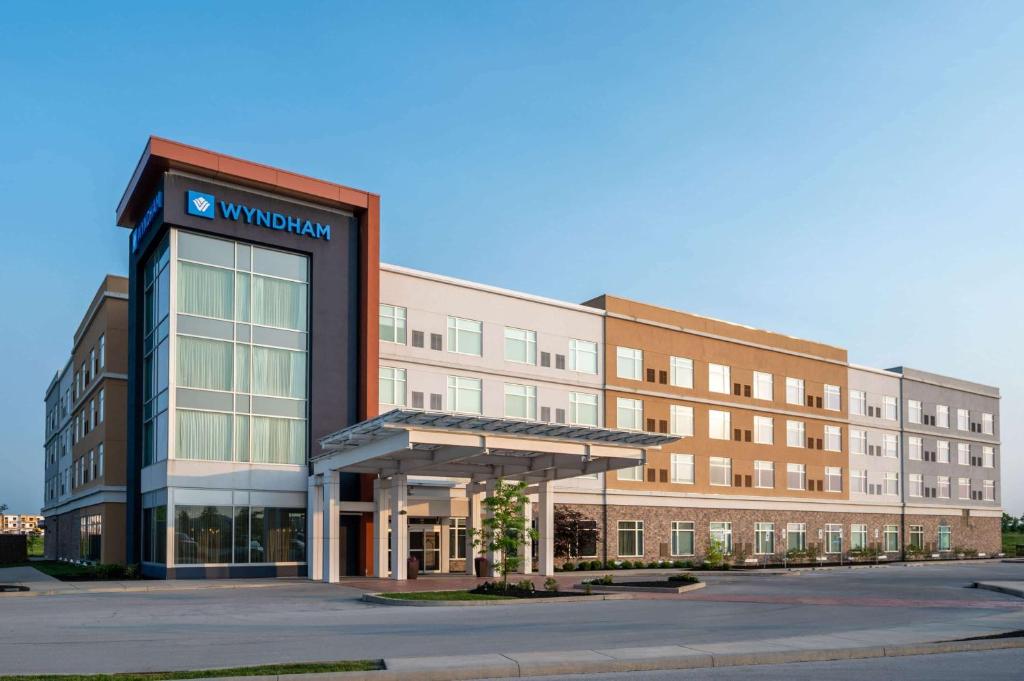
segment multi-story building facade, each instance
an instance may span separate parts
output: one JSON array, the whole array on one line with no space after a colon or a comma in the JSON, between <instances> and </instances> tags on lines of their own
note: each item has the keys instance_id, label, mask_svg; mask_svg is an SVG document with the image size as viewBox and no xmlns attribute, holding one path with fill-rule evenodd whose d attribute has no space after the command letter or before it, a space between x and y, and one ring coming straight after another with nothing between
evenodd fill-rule
<instances>
[{"instance_id":1,"label":"multi-story building facade","mask_svg":"<svg viewBox=\"0 0 1024 681\"><path fill-rule=\"evenodd\" d=\"M26 535L43 533L42 524L43 516L27 514L5 514L0 516L0 534L22 534Z\"/></svg>"},{"instance_id":2,"label":"multi-story building facade","mask_svg":"<svg viewBox=\"0 0 1024 681\"><path fill-rule=\"evenodd\" d=\"M378 263L378 196L153 137L118 208L118 224L130 228L130 309L122 361L128 382L125 478L127 486L126 553L148 576L185 577L304 574L331 582L346 574L403 574L403 555L415 556L424 570L471 570L468 534L479 520L479 500L497 477L526 480L536 510L541 570L550 570L552 511L576 510L595 534L573 558L642 561L702 558L716 541L736 559L767 562L793 549L836 560L867 549L893 559L909 544L948 554L957 545L992 553L999 551L998 390L906 369L881 370L851 365L843 348L609 296L574 304ZM77 337L70 369L71 479L49 510L79 508L80 467L91 472L93 388ZM951 457L964 445L968 464L942 462L946 434ZM941 405L953 426L964 409L965 430L940 427ZM51 387L48 414L62 389L63 373ZM60 416L47 431L47 442L60 439Z\"/></svg>"},{"instance_id":3,"label":"multi-story building facade","mask_svg":"<svg viewBox=\"0 0 1024 681\"><path fill-rule=\"evenodd\" d=\"M123 563L125 559L125 500L126 480L125 451L127 372L128 279L108 274L103 280L75 333L69 363L51 383L47 393L44 506L45 523L48 530L45 549L47 557L110 563Z\"/></svg>"},{"instance_id":4,"label":"multi-story building facade","mask_svg":"<svg viewBox=\"0 0 1024 681\"><path fill-rule=\"evenodd\" d=\"M949 551L959 546L994 552L1000 543L1000 526L989 519L1000 509L999 489L1000 449L998 413L1000 395L997 388L904 367L892 369L901 375L902 400L901 417L905 476L903 488L906 510L906 540L929 553Z\"/></svg>"}]
</instances>

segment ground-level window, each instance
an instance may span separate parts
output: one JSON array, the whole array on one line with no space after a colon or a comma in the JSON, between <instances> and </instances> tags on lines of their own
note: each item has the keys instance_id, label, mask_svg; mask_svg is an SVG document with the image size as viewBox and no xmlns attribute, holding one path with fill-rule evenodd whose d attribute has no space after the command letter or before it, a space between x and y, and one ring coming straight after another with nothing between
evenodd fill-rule
<instances>
[{"instance_id":1,"label":"ground-level window","mask_svg":"<svg viewBox=\"0 0 1024 681\"><path fill-rule=\"evenodd\" d=\"M642 556L644 552L643 541L644 526L643 521L629 520L629 521L618 521L618 555L627 557Z\"/></svg>"},{"instance_id":2,"label":"ground-level window","mask_svg":"<svg viewBox=\"0 0 1024 681\"><path fill-rule=\"evenodd\" d=\"M717 542L720 546L723 552L732 554L733 546L732 529L731 522L710 522L710 537L712 542Z\"/></svg>"},{"instance_id":3,"label":"ground-level window","mask_svg":"<svg viewBox=\"0 0 1024 681\"><path fill-rule=\"evenodd\" d=\"M909 546L919 549L924 549L924 530L922 525L911 525L909 528Z\"/></svg>"},{"instance_id":4,"label":"ground-level window","mask_svg":"<svg viewBox=\"0 0 1024 681\"><path fill-rule=\"evenodd\" d=\"M951 547L951 531L949 526L945 525L940 525L938 529L938 551L949 551Z\"/></svg>"},{"instance_id":5,"label":"ground-level window","mask_svg":"<svg viewBox=\"0 0 1024 681\"><path fill-rule=\"evenodd\" d=\"M806 550L806 523L787 523L787 550L802 551Z\"/></svg>"},{"instance_id":6,"label":"ground-level window","mask_svg":"<svg viewBox=\"0 0 1024 681\"><path fill-rule=\"evenodd\" d=\"M868 533L866 524L851 524L850 550L862 550L867 547Z\"/></svg>"},{"instance_id":7,"label":"ground-level window","mask_svg":"<svg viewBox=\"0 0 1024 681\"><path fill-rule=\"evenodd\" d=\"M899 551L899 535L898 526L893 524L884 526L884 550L887 552L894 552Z\"/></svg>"},{"instance_id":8,"label":"ground-level window","mask_svg":"<svg viewBox=\"0 0 1024 681\"><path fill-rule=\"evenodd\" d=\"M671 548L673 556L687 556L694 555L694 523L686 521L673 521L671 527Z\"/></svg>"},{"instance_id":9,"label":"ground-level window","mask_svg":"<svg viewBox=\"0 0 1024 681\"><path fill-rule=\"evenodd\" d=\"M826 553L833 554L838 554L842 552L842 525L838 524L826 524L825 530L826 540Z\"/></svg>"},{"instance_id":10,"label":"ground-level window","mask_svg":"<svg viewBox=\"0 0 1024 681\"><path fill-rule=\"evenodd\" d=\"M454 559L465 559L466 555L466 518L449 518L449 558Z\"/></svg>"},{"instance_id":11,"label":"ground-level window","mask_svg":"<svg viewBox=\"0 0 1024 681\"><path fill-rule=\"evenodd\" d=\"M102 515L94 514L96 515L80 516L80 549L79 556L81 560L98 561L101 559L102 531Z\"/></svg>"},{"instance_id":12,"label":"ground-level window","mask_svg":"<svg viewBox=\"0 0 1024 681\"><path fill-rule=\"evenodd\" d=\"M767 555L774 554L774 523L766 522L759 522L755 524L755 553L759 555Z\"/></svg>"},{"instance_id":13,"label":"ground-level window","mask_svg":"<svg viewBox=\"0 0 1024 681\"><path fill-rule=\"evenodd\" d=\"M175 563L180 564L207 564L297 562L305 562L306 509L296 509L261 507L199 506L176 506L175 511Z\"/></svg>"},{"instance_id":14,"label":"ground-level window","mask_svg":"<svg viewBox=\"0 0 1024 681\"><path fill-rule=\"evenodd\" d=\"M166 506L143 509L143 562L166 564L167 527Z\"/></svg>"}]
</instances>

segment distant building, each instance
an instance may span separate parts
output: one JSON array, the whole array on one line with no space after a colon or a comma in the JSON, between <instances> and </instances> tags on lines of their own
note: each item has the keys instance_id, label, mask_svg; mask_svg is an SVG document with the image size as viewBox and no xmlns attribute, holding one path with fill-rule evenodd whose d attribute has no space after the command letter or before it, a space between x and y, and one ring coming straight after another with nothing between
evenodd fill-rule
<instances>
[{"instance_id":1,"label":"distant building","mask_svg":"<svg viewBox=\"0 0 1024 681\"><path fill-rule=\"evenodd\" d=\"M43 521L43 516L27 514L5 514L0 517L0 534L44 534L41 525Z\"/></svg>"}]
</instances>

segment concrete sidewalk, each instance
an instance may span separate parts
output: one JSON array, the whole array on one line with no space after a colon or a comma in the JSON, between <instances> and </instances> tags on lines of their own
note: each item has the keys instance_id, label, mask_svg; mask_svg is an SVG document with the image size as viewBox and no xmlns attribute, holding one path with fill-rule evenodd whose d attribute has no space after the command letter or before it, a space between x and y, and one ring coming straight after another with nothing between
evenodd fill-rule
<instances>
[{"instance_id":1,"label":"concrete sidewalk","mask_svg":"<svg viewBox=\"0 0 1024 681\"><path fill-rule=\"evenodd\" d=\"M0 568L0 584L10 584L27 587L29 591L3 594L3 598L99 593L162 592L228 589L258 588L276 586L291 582L306 584L307 580L299 578L238 579L224 580L123 580L71 582L58 580L31 566Z\"/></svg>"},{"instance_id":2,"label":"concrete sidewalk","mask_svg":"<svg viewBox=\"0 0 1024 681\"><path fill-rule=\"evenodd\" d=\"M982 582L975 582L975 588L984 589L1024 598L1024 581L986 581Z\"/></svg>"}]
</instances>

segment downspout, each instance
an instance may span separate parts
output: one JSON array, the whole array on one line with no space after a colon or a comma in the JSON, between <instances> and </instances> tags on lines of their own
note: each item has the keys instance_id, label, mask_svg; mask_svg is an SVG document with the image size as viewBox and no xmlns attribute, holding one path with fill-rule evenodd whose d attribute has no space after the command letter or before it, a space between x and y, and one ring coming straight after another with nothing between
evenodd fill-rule
<instances>
[{"instance_id":1,"label":"downspout","mask_svg":"<svg viewBox=\"0 0 1024 681\"><path fill-rule=\"evenodd\" d=\"M899 381L899 399L898 406L900 431L898 451L900 475L899 485L900 501L900 526L899 545L900 559L906 562L906 554L905 550L906 542L906 479L905 464L906 455L904 443L905 439L904 422L904 378L901 373Z\"/></svg>"}]
</instances>

